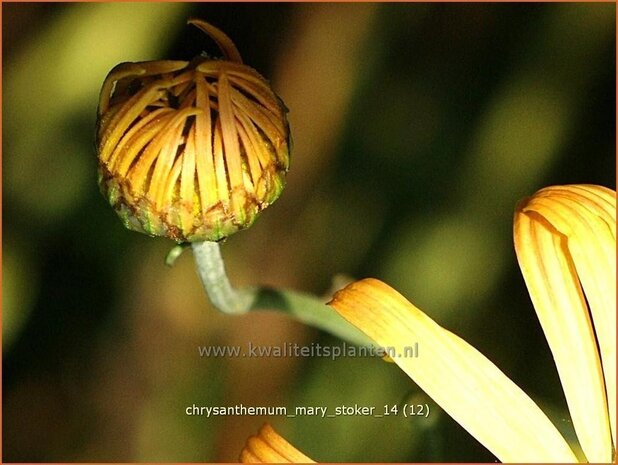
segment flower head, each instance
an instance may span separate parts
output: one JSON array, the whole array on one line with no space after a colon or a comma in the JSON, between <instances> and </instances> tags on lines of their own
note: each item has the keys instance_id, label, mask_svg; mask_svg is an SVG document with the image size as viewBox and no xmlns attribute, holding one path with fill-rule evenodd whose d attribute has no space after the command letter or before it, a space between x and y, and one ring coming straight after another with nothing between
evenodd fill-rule
<instances>
[{"instance_id":1,"label":"flower head","mask_svg":"<svg viewBox=\"0 0 618 465\"><path fill-rule=\"evenodd\" d=\"M251 225L261 211L276 200L282 191L289 164L289 132L285 106L258 72L244 64L236 47L222 31L199 19L189 21L214 39L223 54L223 60L198 56L189 62L167 60L120 64L111 70L103 84L99 101L96 142L99 161L99 186L127 228L152 235L165 236L178 241L217 241Z\"/></svg>"}]
</instances>

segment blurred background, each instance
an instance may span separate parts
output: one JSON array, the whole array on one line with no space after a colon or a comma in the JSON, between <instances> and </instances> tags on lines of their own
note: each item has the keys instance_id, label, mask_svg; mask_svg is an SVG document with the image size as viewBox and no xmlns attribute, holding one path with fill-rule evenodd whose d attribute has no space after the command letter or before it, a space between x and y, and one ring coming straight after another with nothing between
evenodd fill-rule
<instances>
[{"instance_id":1,"label":"blurred background","mask_svg":"<svg viewBox=\"0 0 618 465\"><path fill-rule=\"evenodd\" d=\"M268 311L235 318L221 315L209 305L188 251L169 269L163 262L172 242L127 231L98 191L93 137L99 89L108 71L119 62L158 59L189 59L204 50L215 53L214 45L196 29L184 26L188 16L198 16L220 27L234 40L246 62L268 77L288 107L294 146L292 165L284 195L250 229L231 237L222 248L233 283L289 287L326 296L336 275L376 277L390 283L441 324L473 343L536 400L568 438L573 435L555 367L520 275L512 246L512 214L517 201L548 184L598 183L615 189L615 4L431 4L3 3L3 35L3 460L12 462L235 461L246 438L267 421L301 450L318 461L491 461L495 458L438 408L396 366L377 359L237 358L199 358L197 345L311 343L341 345L337 339ZM431 405L429 419L341 417L333 418L189 417L184 412L189 405L335 406L396 404L406 399Z\"/></svg>"}]
</instances>

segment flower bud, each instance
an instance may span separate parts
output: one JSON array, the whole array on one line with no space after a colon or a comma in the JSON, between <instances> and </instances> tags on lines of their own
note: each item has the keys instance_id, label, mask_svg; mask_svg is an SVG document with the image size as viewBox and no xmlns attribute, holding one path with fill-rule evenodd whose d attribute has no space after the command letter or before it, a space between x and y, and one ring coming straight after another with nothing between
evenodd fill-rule
<instances>
[{"instance_id":1,"label":"flower bud","mask_svg":"<svg viewBox=\"0 0 618 465\"><path fill-rule=\"evenodd\" d=\"M111 70L103 84L99 101L96 142L98 155L100 188L127 228L152 235L169 237L179 242L217 241L251 225L259 213L280 196L289 164L289 131L284 104L258 72L243 63L236 47L224 33L204 21L194 19L189 21L211 37L223 53L222 60L198 56L189 62L167 60L120 64Z\"/></svg>"}]
</instances>

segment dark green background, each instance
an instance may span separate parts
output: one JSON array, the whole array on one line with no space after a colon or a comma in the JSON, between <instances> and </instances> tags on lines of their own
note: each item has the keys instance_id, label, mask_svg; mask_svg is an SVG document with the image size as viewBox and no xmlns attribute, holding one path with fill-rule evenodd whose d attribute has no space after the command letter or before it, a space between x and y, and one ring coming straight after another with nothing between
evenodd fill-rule
<instances>
[{"instance_id":1,"label":"dark green background","mask_svg":"<svg viewBox=\"0 0 618 465\"><path fill-rule=\"evenodd\" d=\"M266 313L235 318L219 315L207 302L187 252L171 270L162 263L171 242L126 231L98 192L93 137L98 91L108 70L118 62L165 58L188 59L204 50L217 53L209 39L183 24L187 16L198 16L222 28L236 43L246 63L268 77L289 108L295 148L287 189L250 230L231 237L223 247L231 277L237 284L261 283L326 294L335 275L383 278L440 323L475 345L528 393L572 440L570 422L553 362L519 272L511 243L512 213L518 200L549 184L593 183L615 188L615 4L4 4L3 18L3 460L12 461L234 461L246 438L266 420L308 455L320 461L494 461L493 457L445 414L394 365L373 359L208 360L197 357L198 344L340 343L329 336ZM193 418L183 415L186 405L381 405L400 402L408 396L433 408L429 419Z\"/></svg>"}]
</instances>

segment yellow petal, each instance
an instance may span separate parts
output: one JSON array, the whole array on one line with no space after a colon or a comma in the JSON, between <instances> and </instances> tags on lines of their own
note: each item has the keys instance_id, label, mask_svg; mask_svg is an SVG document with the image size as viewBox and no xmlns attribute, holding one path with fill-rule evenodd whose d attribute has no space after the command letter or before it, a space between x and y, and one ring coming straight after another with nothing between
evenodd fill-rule
<instances>
[{"instance_id":1,"label":"yellow petal","mask_svg":"<svg viewBox=\"0 0 618 465\"><path fill-rule=\"evenodd\" d=\"M615 192L596 186L557 186L543 189L519 205L515 217L514 233L516 250L522 271L538 316L555 359L577 435L588 460L594 462L611 462L612 446L615 442L616 343Z\"/></svg>"},{"instance_id":2,"label":"yellow petal","mask_svg":"<svg viewBox=\"0 0 618 465\"><path fill-rule=\"evenodd\" d=\"M564 221L550 209L548 218L555 218L553 225L568 238L567 244L574 261L576 270L590 308L595 332L602 362L614 449L616 445L616 191L600 186L587 185L554 186L541 190L532 200L526 208L543 214L546 209L537 206L538 197L557 199L566 206L570 220Z\"/></svg>"},{"instance_id":3,"label":"yellow petal","mask_svg":"<svg viewBox=\"0 0 618 465\"><path fill-rule=\"evenodd\" d=\"M316 463L282 438L269 424L265 424L259 429L258 434L249 437L240 455L240 462L245 463Z\"/></svg>"},{"instance_id":4,"label":"yellow petal","mask_svg":"<svg viewBox=\"0 0 618 465\"><path fill-rule=\"evenodd\" d=\"M389 286L375 279L365 279L348 286L335 295L330 305L348 321L359 328L383 347L394 347L397 353L403 354L405 346L418 342L419 358L394 357L394 361L439 405L500 460L504 462L576 462L576 458L566 442L547 417L529 397L487 358L463 340L440 326Z\"/></svg>"}]
</instances>

